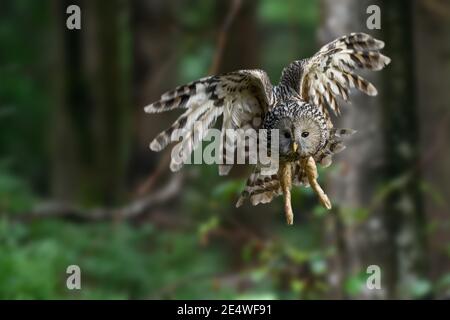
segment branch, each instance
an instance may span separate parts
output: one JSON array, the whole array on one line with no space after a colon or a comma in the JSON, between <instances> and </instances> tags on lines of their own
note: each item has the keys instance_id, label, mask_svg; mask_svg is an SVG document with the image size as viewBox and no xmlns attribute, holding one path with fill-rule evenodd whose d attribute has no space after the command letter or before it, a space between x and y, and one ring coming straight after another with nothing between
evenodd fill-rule
<instances>
[{"instance_id":1,"label":"branch","mask_svg":"<svg viewBox=\"0 0 450 320\"><path fill-rule=\"evenodd\" d=\"M233 0L229 11L219 32L215 53L212 64L209 70L209 74L217 74L222 58L224 49L228 39L228 33L231 26L233 22L241 7L242 1L240 0Z\"/></svg>"},{"instance_id":2,"label":"branch","mask_svg":"<svg viewBox=\"0 0 450 320\"><path fill-rule=\"evenodd\" d=\"M145 179L145 181L138 186L136 193L138 196L142 196L152 190L155 184L158 179L167 169L171 159L171 154L170 150L166 150L166 151L163 156L160 160L158 164L156 169Z\"/></svg>"},{"instance_id":3,"label":"branch","mask_svg":"<svg viewBox=\"0 0 450 320\"><path fill-rule=\"evenodd\" d=\"M86 209L70 204L62 202L48 202L37 206L28 213L19 215L19 219L30 220L52 218L61 218L81 222L97 222L118 219L136 219L144 216L157 206L166 203L177 196L181 187L182 175L176 174L162 189L150 195L134 201L127 205L117 208L102 208Z\"/></svg>"}]
</instances>

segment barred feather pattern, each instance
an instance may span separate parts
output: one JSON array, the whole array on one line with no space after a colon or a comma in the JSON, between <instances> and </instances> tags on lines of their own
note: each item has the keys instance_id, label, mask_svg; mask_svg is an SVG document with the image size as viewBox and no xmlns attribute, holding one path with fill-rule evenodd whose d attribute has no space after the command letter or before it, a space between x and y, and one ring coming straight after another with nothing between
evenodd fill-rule
<instances>
[{"instance_id":1,"label":"barred feather pattern","mask_svg":"<svg viewBox=\"0 0 450 320\"><path fill-rule=\"evenodd\" d=\"M262 203L269 203L276 197L282 194L282 191L278 175L277 174L269 175L261 175L261 167L256 166L254 171L247 180L246 185L239 198L236 204L236 207L240 207L244 202L248 198L253 206ZM340 128L335 128L330 130L329 134L329 138L326 142L324 147L319 150L313 157L316 162L321 164L324 167L328 167L332 162L332 156L344 150L345 146L343 143L344 138L354 134L356 131L352 129ZM291 162L292 170L292 184L295 186L303 186L308 187L309 183L306 174L304 161L306 159L301 159L296 161Z\"/></svg>"},{"instance_id":2,"label":"barred feather pattern","mask_svg":"<svg viewBox=\"0 0 450 320\"><path fill-rule=\"evenodd\" d=\"M333 154L336 154L342 151L346 148L342 141L349 136L357 132L354 129L334 128L329 131L329 138L326 143L324 147L319 150L313 157L316 163L320 163L322 167L326 167L330 166L332 162L332 158Z\"/></svg>"},{"instance_id":3,"label":"barred feather pattern","mask_svg":"<svg viewBox=\"0 0 450 320\"><path fill-rule=\"evenodd\" d=\"M249 127L256 129L260 126L262 117L273 103L273 88L266 73L261 70L242 70L221 75L206 77L179 87L162 95L159 100L145 107L146 113L157 113L177 109L187 109L168 129L160 133L150 144L151 151L162 151L170 142L178 142L176 147L184 163L171 163L171 170L178 171L189 157L192 152L206 135L207 129L211 128L219 117L223 115L222 133L227 129L235 129ZM222 154L233 153L236 146L229 144L221 144ZM219 173L227 174L231 166L224 165L219 167ZM179 142L178 129L187 132L183 141Z\"/></svg>"},{"instance_id":4,"label":"barred feather pattern","mask_svg":"<svg viewBox=\"0 0 450 320\"><path fill-rule=\"evenodd\" d=\"M217 117L221 115L222 110L218 108L207 108L207 110L194 124L193 122L192 128L188 127L184 127L185 133L181 142L174 147L174 151L179 153L179 158L172 157L170 165L170 169L175 172L180 170L183 165L189 158L193 150L195 150L208 133L208 129L214 124Z\"/></svg>"},{"instance_id":5,"label":"barred feather pattern","mask_svg":"<svg viewBox=\"0 0 450 320\"><path fill-rule=\"evenodd\" d=\"M353 33L336 39L324 46L311 58L294 61L283 70L280 82L276 87L272 85L266 73L262 70L242 70L215 76L208 76L178 87L163 94L159 100L145 107L146 113L157 113L177 109L185 110L181 116L168 128L159 134L150 144L150 148L155 151L161 151L171 143L176 142L174 149L179 155L179 161L172 160L170 167L172 171L178 171L207 134L207 130L213 126L218 118L223 117L220 147L223 164L219 164L219 174L223 175L228 174L234 162L236 139L227 135L227 129L250 129L270 128L282 117L289 116L294 117L301 113L320 124L322 138L318 150L312 155L315 162L325 167L331 164L332 156L345 148L343 140L356 131L349 129L334 129L330 116L329 109L336 115L340 114L340 100L349 101L351 90L356 89L370 96L375 96L377 91L374 85L355 73L361 69L378 71L390 63L390 59L381 53L384 43L365 33ZM263 176L260 164L257 164L246 185L236 205L240 206L248 197L253 205L270 202L275 197L281 194L282 190L278 174ZM294 157L280 159L284 164L288 162L292 166L292 185L309 185L305 170L305 159ZM183 140L179 142L178 130L184 131ZM246 150L245 159L249 156ZM270 140L263 142L270 144Z\"/></svg>"},{"instance_id":6,"label":"barred feather pattern","mask_svg":"<svg viewBox=\"0 0 450 320\"><path fill-rule=\"evenodd\" d=\"M380 70L390 63L390 59L379 52L384 46L384 42L376 39L369 35L364 33L352 33L352 34L341 37L324 46L311 58L302 60L295 61L285 68L280 81L280 85L289 86L299 93L302 99L311 103L320 108L329 120L328 108L332 110L336 115L340 115L340 108L337 99L338 97L346 101L349 101L349 89L354 88L368 95L373 96L377 95L377 91L374 85L354 72L358 69L366 69L376 71Z\"/></svg>"},{"instance_id":7,"label":"barred feather pattern","mask_svg":"<svg viewBox=\"0 0 450 320\"><path fill-rule=\"evenodd\" d=\"M244 203L245 199L249 198L252 205L256 205L260 203L267 203L271 202L273 198L281 194L282 192L279 179L277 174L266 176L261 174L261 168L258 166L256 166L254 171L249 177L246 184L245 188L242 192L241 195L236 204L236 207L240 207Z\"/></svg>"},{"instance_id":8,"label":"barred feather pattern","mask_svg":"<svg viewBox=\"0 0 450 320\"><path fill-rule=\"evenodd\" d=\"M275 127L277 122L284 118L298 119L303 117L311 119L318 123L321 128L321 140L323 143L318 146L319 149L323 147L328 136L327 127L327 119L321 111L321 110L317 108L310 104L304 102L296 97L291 97L286 99L266 114L262 127L269 130ZM270 131L268 133L268 142L270 146L271 137ZM271 147L267 145L268 149Z\"/></svg>"},{"instance_id":9,"label":"barred feather pattern","mask_svg":"<svg viewBox=\"0 0 450 320\"><path fill-rule=\"evenodd\" d=\"M253 206L255 206L261 203L270 203L275 198L282 194L282 190L278 174L268 175L263 175L261 172L261 167L256 166L254 171L247 180L246 185L239 198L236 204L236 207L240 207L245 201L248 198ZM306 174L305 165L301 162L305 160L298 160L300 161L291 162L292 170L292 183L294 186L298 186L302 185L307 187L309 184Z\"/></svg>"}]
</instances>

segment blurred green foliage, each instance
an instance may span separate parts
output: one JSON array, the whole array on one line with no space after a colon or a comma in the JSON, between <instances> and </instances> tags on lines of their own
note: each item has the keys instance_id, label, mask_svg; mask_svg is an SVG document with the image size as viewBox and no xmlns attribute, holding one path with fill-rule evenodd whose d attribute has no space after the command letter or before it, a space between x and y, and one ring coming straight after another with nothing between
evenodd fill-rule
<instances>
[{"instance_id":1,"label":"blurred green foliage","mask_svg":"<svg viewBox=\"0 0 450 320\"><path fill-rule=\"evenodd\" d=\"M48 82L43 80L49 77L46 70L49 61L43 57L47 56L44 49L48 44L45 37L34 36L38 34L45 34L49 19L46 5L36 2L31 2L24 0L20 0L16 2L3 2L0 17L0 152L2 164L7 160L9 169L19 178L41 183L47 167L49 150L47 140L47 130L50 116Z\"/></svg>"},{"instance_id":2,"label":"blurred green foliage","mask_svg":"<svg viewBox=\"0 0 450 320\"><path fill-rule=\"evenodd\" d=\"M224 179L217 176L217 168L213 166L190 166L185 170L200 178L189 181L196 186L186 187L180 199L179 208L185 208L178 214L189 221L188 226L176 229L161 229L151 223L136 224L124 222L81 224L58 220L20 221L21 213L26 213L37 201L48 194L49 142L48 131L51 112L50 102L52 98L48 78L49 60L45 49L51 36L50 6L38 2L16 1L7 4L0 14L0 106L0 208L2 215L0 222L0 299L43 299L66 298L84 299L103 298L107 299L126 298L280 298L319 297L325 286L322 278L327 267L324 254L317 249L321 239L317 239L319 224L307 224L299 230L289 230L276 239L260 237L249 239L237 246L220 235L231 227L229 217L234 202L244 183L241 179ZM262 57L264 66L276 80L285 62L311 53L315 47L314 32L317 21L317 4L309 1L289 1L288 8L273 1L261 1L257 10L258 27L268 33ZM206 38L189 33L178 45L180 56L177 78L180 83L204 76L211 64L215 43L214 32ZM178 22L184 29L201 31L217 24L215 7L211 1L199 1L174 7ZM82 291L66 290L66 268L72 264L80 265L82 275ZM295 191L294 203L313 197L310 193ZM284 228L283 218L279 213L282 205L278 203L271 209L278 214L279 227ZM301 266L301 274L291 274L296 266ZM275 44L287 50L273 50Z\"/></svg>"},{"instance_id":3,"label":"blurred green foliage","mask_svg":"<svg viewBox=\"0 0 450 320\"><path fill-rule=\"evenodd\" d=\"M299 223L293 228L286 228L283 221L281 200L266 206L271 233L252 229L252 221L261 219L258 207L246 217L233 215L234 203L244 184L244 179L218 177L216 166L188 166L184 169L193 177L184 187L171 218L188 222L172 228L145 221L139 224L120 221L85 224L59 220L21 221L21 213L26 213L39 200L49 195L50 141L48 129L51 124L51 89L49 85L49 60L47 48L51 45L50 10L47 2L19 0L2 3L0 14L0 299L79 299L172 298L199 299L203 298L266 299L309 299L326 297L329 290L326 277L329 270L329 258L336 254L336 248L327 246L323 238L329 213L319 205L310 189L294 189L293 206ZM319 21L319 6L317 1L301 0L276 1L259 0L256 14L258 29L264 36L259 61L275 83L287 62L311 55L317 49L316 32ZM217 11L213 1L186 1L174 8L178 24L189 33L176 44L179 56L176 78L179 84L205 76L214 54L215 33L203 30L217 30ZM422 279L414 282L411 289L418 298L432 291L450 287L450 274L434 285ZM82 273L82 291L66 290L66 267L73 264L79 265ZM367 219L369 211L361 208L340 208L338 213L346 224L356 224ZM348 297L358 296L368 276L362 271L345 280L345 292ZM132 57L132 34L124 45L128 57ZM399 185L380 187L380 198L389 189ZM442 198L428 186L423 186L438 199Z\"/></svg>"}]
</instances>

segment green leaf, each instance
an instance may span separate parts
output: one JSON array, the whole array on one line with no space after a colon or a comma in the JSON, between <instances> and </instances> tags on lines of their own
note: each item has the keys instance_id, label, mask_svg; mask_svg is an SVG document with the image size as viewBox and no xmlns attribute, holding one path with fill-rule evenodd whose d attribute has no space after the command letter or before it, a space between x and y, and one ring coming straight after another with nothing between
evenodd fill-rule
<instances>
[{"instance_id":1,"label":"green leaf","mask_svg":"<svg viewBox=\"0 0 450 320\"><path fill-rule=\"evenodd\" d=\"M345 280L344 287L345 292L350 296L355 297L361 293L363 291L366 284L367 276L365 273L361 272L361 273L349 277Z\"/></svg>"},{"instance_id":2,"label":"green leaf","mask_svg":"<svg viewBox=\"0 0 450 320\"><path fill-rule=\"evenodd\" d=\"M414 281L413 281L409 289L411 293L414 298L419 298L423 297L429 293L431 292L432 288L431 282L425 279L418 279Z\"/></svg>"}]
</instances>

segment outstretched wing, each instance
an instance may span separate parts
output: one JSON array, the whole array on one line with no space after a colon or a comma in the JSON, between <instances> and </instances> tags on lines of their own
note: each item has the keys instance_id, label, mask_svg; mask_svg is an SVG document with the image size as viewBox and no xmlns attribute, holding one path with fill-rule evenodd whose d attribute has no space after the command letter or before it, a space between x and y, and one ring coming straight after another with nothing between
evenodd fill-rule
<instances>
[{"instance_id":1,"label":"outstretched wing","mask_svg":"<svg viewBox=\"0 0 450 320\"><path fill-rule=\"evenodd\" d=\"M390 63L390 59L379 52L384 46L384 42L376 39L369 35L364 33L352 33L352 34L341 37L324 46L312 57L306 60L300 61L301 67L301 73L299 81L299 94L305 100L319 107L328 118L327 104L336 115L340 114L340 109L336 99L338 96L348 102L349 96L349 89L355 88L371 96L377 95L377 91L373 84L354 73L357 69L380 70Z\"/></svg>"},{"instance_id":2,"label":"outstretched wing","mask_svg":"<svg viewBox=\"0 0 450 320\"><path fill-rule=\"evenodd\" d=\"M273 103L272 86L266 73L261 70L242 70L221 75L206 77L179 87L162 95L160 100L144 108L147 113L158 113L178 108L186 110L169 128L162 132L151 142L150 147L153 151L160 151L172 142L178 141L180 130L184 131L183 138L175 147L180 156L177 160L173 158L170 165L171 171L178 171L189 158L192 152L206 136L208 129L212 127L217 119L223 114L222 132L220 148L222 152L222 156L234 153L236 147L232 138L226 140L227 134L226 129L234 129L259 128L262 116L266 113L269 107ZM224 164L219 166L219 174L227 174L231 168L231 164Z\"/></svg>"}]
</instances>

